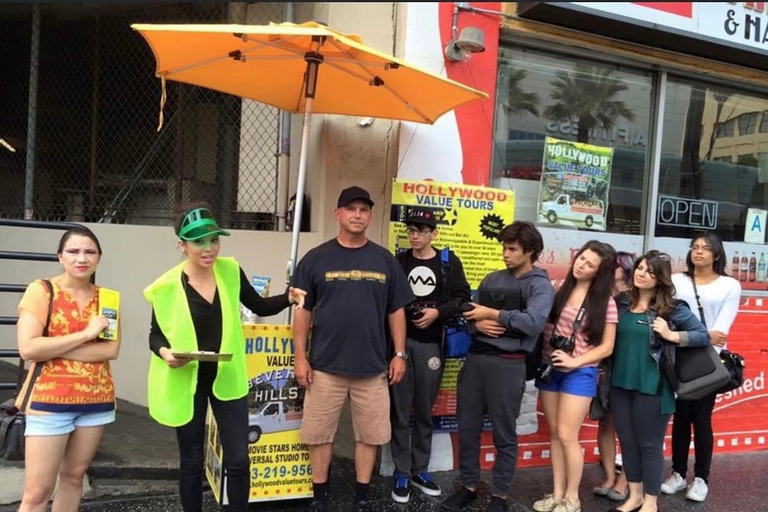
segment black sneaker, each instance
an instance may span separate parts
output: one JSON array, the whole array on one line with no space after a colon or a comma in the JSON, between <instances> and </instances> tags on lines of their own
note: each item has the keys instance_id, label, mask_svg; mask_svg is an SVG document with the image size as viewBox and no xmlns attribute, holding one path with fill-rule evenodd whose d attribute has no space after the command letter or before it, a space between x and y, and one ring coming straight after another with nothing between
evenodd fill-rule
<instances>
[{"instance_id":1,"label":"black sneaker","mask_svg":"<svg viewBox=\"0 0 768 512\"><path fill-rule=\"evenodd\" d=\"M402 473L395 473L393 476L394 481L391 496L396 503L408 503L410 495L410 486L409 479Z\"/></svg>"},{"instance_id":2,"label":"black sneaker","mask_svg":"<svg viewBox=\"0 0 768 512\"><path fill-rule=\"evenodd\" d=\"M497 496L493 496L486 511L487 512L508 512L508 506L505 500Z\"/></svg>"},{"instance_id":3,"label":"black sneaker","mask_svg":"<svg viewBox=\"0 0 768 512\"><path fill-rule=\"evenodd\" d=\"M316 499L314 499L309 506L309 510L313 512L327 512L328 508L326 503L320 500Z\"/></svg>"},{"instance_id":4,"label":"black sneaker","mask_svg":"<svg viewBox=\"0 0 768 512\"><path fill-rule=\"evenodd\" d=\"M473 491L461 485L461 488L446 499L442 504L442 510L458 510L471 502L477 498L477 491Z\"/></svg>"},{"instance_id":5,"label":"black sneaker","mask_svg":"<svg viewBox=\"0 0 768 512\"><path fill-rule=\"evenodd\" d=\"M372 512L373 508L369 501L365 500L360 500L354 502L353 508L353 512Z\"/></svg>"},{"instance_id":6,"label":"black sneaker","mask_svg":"<svg viewBox=\"0 0 768 512\"><path fill-rule=\"evenodd\" d=\"M441 496L441 489L433 480L432 476L427 472L421 472L414 476L412 476L411 482L413 486L421 490L425 494L431 496Z\"/></svg>"}]
</instances>

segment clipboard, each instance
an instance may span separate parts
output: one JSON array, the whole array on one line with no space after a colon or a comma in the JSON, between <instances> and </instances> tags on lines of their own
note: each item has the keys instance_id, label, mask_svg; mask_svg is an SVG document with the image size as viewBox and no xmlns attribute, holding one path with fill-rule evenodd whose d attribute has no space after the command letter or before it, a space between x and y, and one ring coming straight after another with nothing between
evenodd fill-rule
<instances>
[{"instance_id":1,"label":"clipboard","mask_svg":"<svg viewBox=\"0 0 768 512\"><path fill-rule=\"evenodd\" d=\"M194 351L186 352L172 351L171 354L177 358L185 358L205 362L231 361L232 357L232 353L219 353L207 351Z\"/></svg>"}]
</instances>

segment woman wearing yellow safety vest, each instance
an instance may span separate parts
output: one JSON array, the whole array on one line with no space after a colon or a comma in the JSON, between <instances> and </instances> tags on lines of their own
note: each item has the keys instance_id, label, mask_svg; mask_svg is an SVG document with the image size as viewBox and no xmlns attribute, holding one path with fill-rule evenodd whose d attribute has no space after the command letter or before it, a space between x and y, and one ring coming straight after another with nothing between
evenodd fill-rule
<instances>
[{"instance_id":1,"label":"woman wearing yellow safety vest","mask_svg":"<svg viewBox=\"0 0 768 512\"><path fill-rule=\"evenodd\" d=\"M227 477L227 491L230 512L247 511L250 487L248 445L248 414L247 403L248 379L245 360L244 339L240 315L240 303L259 316L275 315L291 304L303 304L305 292L291 287L285 294L264 299L251 286L244 272L233 258L218 258L220 247L219 237L230 234L219 227L207 205L196 205L186 209L175 226L180 248L186 256L185 261L166 272L143 291L153 308L150 336L150 347L155 357L150 360L148 401L150 414L158 423L176 428L180 454L180 476L179 491L184 512L202 512L202 480L204 464L205 416L209 400L219 428ZM191 351L207 351L233 355L230 361L203 362L172 355Z\"/></svg>"}]
</instances>

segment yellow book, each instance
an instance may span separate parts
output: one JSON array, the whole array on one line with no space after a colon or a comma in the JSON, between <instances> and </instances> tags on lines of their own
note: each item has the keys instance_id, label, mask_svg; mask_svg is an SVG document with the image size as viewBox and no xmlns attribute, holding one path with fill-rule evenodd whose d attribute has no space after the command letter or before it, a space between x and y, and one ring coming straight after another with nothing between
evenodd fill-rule
<instances>
[{"instance_id":1,"label":"yellow book","mask_svg":"<svg viewBox=\"0 0 768 512\"><path fill-rule=\"evenodd\" d=\"M109 322L108 326L98 337L106 340L118 340L119 313L120 293L114 290L103 288L99 288L99 307L98 314L107 318Z\"/></svg>"}]
</instances>

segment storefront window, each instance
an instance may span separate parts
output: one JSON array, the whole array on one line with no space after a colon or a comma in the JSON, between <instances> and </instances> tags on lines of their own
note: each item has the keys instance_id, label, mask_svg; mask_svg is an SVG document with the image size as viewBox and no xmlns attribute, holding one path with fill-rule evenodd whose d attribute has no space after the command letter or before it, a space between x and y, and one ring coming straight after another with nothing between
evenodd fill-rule
<instances>
[{"instance_id":1,"label":"storefront window","mask_svg":"<svg viewBox=\"0 0 768 512\"><path fill-rule=\"evenodd\" d=\"M667 88L659 182L659 199L656 226L656 236L690 238L697 229L715 230L725 241L745 241L745 222L751 211L768 209L768 132L765 113L768 109L768 97L762 97L718 86L670 77Z\"/></svg>"},{"instance_id":2,"label":"storefront window","mask_svg":"<svg viewBox=\"0 0 768 512\"><path fill-rule=\"evenodd\" d=\"M616 233L641 234L641 213L644 178L649 151L652 95L652 74L597 62L519 48L503 47L500 52L494 136L493 186L515 189L516 193L516 219L533 221L545 226L585 230L603 230ZM539 197L546 137L593 145L591 157L608 154L611 160L603 181L603 174L576 177L565 171L556 179L545 179L544 197ZM572 185L559 186L570 179ZM544 203L552 205L547 213ZM557 165L568 166L561 161Z\"/></svg>"}]
</instances>

